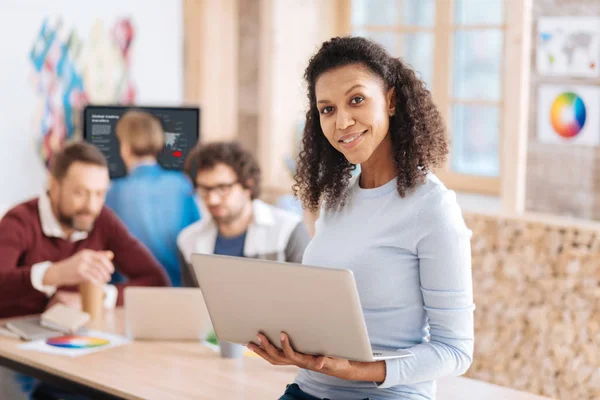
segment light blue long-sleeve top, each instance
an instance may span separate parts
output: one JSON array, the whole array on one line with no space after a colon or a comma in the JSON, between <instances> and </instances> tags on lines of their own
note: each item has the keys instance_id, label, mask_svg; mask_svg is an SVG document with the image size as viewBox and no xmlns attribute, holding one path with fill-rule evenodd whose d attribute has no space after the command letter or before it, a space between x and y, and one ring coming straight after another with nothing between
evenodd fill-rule
<instances>
[{"instance_id":1,"label":"light blue long-sleeve top","mask_svg":"<svg viewBox=\"0 0 600 400\"><path fill-rule=\"evenodd\" d=\"M454 192L449 190L432 174L428 174L425 183L419 185L402 199L397 192L395 179L380 187L372 189L360 189L357 176L351 180L347 205L340 211L322 211L317 223L315 236L305 251L303 264L353 270L372 347L385 350L409 349L415 356L399 359L386 360L386 375L384 383L348 381L302 369L295 380L302 390L316 397L335 400L382 399L435 399L435 378L464 374L472 362L474 338L472 280L470 242L471 232L466 226Z\"/></svg>"},{"instance_id":2,"label":"light blue long-sleeve top","mask_svg":"<svg viewBox=\"0 0 600 400\"><path fill-rule=\"evenodd\" d=\"M125 177L115 180L112 184L106 198L106 204L121 218L132 234L148 247L167 272L173 286L181 286L181 269L176 240L178 235L184 228L200 219L200 213L195 198L192 185L182 172L163 169L159 164L141 164L135 168ZM115 274L112 281L119 283L123 278Z\"/></svg>"}]
</instances>

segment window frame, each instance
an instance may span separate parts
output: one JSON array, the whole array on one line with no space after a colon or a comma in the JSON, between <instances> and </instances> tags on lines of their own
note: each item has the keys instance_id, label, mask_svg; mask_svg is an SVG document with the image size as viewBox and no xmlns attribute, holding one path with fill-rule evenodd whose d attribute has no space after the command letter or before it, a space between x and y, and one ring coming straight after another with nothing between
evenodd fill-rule
<instances>
[{"instance_id":1,"label":"window frame","mask_svg":"<svg viewBox=\"0 0 600 400\"><path fill-rule=\"evenodd\" d=\"M410 25L376 26L371 25L353 26L351 18L352 0L339 0L339 25L341 35L349 35L355 29L379 32L384 31L388 32L393 31L400 33L433 32L434 42L432 96L446 124L452 140L452 107L456 104L466 104L498 107L500 118L498 137L499 177L488 177L458 173L451 169L452 154L449 155L446 165L434 172L448 187L454 190L501 197L503 210L512 213L522 213L524 209L525 172L528 116L531 31L532 0L504 0L504 24L459 25L453 23L455 0L435 0L435 18L433 27ZM452 82L454 48L453 44L454 34L457 30L479 30L482 29L501 29L503 34L503 44L501 74L501 95L498 101L452 98ZM435 68L440 65L447 65L449 68ZM439 45L441 39L445 45Z\"/></svg>"}]
</instances>

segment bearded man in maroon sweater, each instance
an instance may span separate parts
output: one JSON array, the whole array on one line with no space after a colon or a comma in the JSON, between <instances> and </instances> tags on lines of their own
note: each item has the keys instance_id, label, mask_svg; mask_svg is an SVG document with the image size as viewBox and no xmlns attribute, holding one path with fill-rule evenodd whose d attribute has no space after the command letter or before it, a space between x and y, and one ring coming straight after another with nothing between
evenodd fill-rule
<instances>
[{"instance_id":1,"label":"bearded man in maroon sweater","mask_svg":"<svg viewBox=\"0 0 600 400\"><path fill-rule=\"evenodd\" d=\"M102 153L89 143L77 142L65 146L53 159L49 188L48 192L37 198L18 205L7 212L0 222L0 318L41 313L51 304L58 302L80 307L80 298L76 289L78 284L87 281L103 286L105 293L104 307L110 308L123 303L122 293L125 286L169 286L169 280L159 263L143 245L129 233L126 227L104 203L110 180L107 162ZM114 286L107 284L115 268L127 278L127 283Z\"/></svg>"}]
</instances>

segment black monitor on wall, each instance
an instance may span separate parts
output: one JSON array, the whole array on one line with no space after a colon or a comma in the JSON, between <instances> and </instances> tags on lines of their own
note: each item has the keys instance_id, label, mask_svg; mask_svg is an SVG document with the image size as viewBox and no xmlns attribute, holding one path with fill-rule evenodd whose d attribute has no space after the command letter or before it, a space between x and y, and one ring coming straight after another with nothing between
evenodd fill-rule
<instances>
[{"instance_id":1,"label":"black monitor on wall","mask_svg":"<svg viewBox=\"0 0 600 400\"><path fill-rule=\"evenodd\" d=\"M121 178L127 174L125 166L120 155L119 142L115 132L116 123L126 111L134 109L151 113L161 121L165 134L165 146L158 156L158 161L164 168L174 170L183 170L185 158L199 140L200 109L196 107L144 107L122 106L104 106L88 105L84 110L83 123L83 134L84 140L94 145L101 150L107 159L111 179Z\"/></svg>"}]
</instances>

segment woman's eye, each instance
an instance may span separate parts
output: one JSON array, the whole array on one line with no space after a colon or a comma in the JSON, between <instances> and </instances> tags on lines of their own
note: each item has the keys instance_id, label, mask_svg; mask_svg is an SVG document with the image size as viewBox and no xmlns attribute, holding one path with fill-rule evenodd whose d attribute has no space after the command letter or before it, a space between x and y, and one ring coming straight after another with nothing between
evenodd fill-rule
<instances>
[{"instance_id":1,"label":"woman's eye","mask_svg":"<svg viewBox=\"0 0 600 400\"><path fill-rule=\"evenodd\" d=\"M327 114L333 111L333 107L327 106L329 107L324 107L321 111L322 114Z\"/></svg>"},{"instance_id":2,"label":"woman's eye","mask_svg":"<svg viewBox=\"0 0 600 400\"><path fill-rule=\"evenodd\" d=\"M363 102L364 100L364 98L360 96L357 96L351 99L351 104L358 104Z\"/></svg>"}]
</instances>

